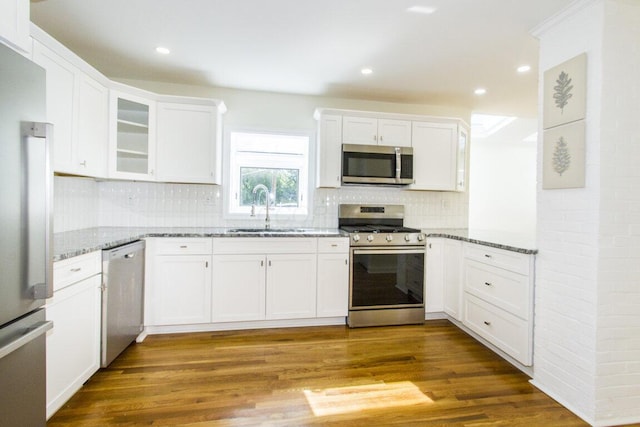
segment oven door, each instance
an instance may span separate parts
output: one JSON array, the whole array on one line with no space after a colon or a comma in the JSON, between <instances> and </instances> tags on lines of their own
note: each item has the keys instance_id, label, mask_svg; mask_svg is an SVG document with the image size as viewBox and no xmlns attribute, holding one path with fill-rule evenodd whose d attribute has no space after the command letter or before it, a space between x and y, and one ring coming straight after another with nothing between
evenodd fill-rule
<instances>
[{"instance_id":1,"label":"oven door","mask_svg":"<svg viewBox=\"0 0 640 427\"><path fill-rule=\"evenodd\" d=\"M365 249L351 248L350 288L349 309L354 310L424 307L424 269L425 251L424 247L410 248L383 248L377 249L369 248Z\"/></svg>"}]
</instances>

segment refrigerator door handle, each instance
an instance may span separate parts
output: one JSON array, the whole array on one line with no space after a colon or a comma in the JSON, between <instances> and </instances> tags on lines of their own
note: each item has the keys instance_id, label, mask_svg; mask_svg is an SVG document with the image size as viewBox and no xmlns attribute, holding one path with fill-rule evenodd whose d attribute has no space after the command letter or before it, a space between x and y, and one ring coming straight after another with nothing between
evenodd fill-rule
<instances>
[{"instance_id":1,"label":"refrigerator door handle","mask_svg":"<svg viewBox=\"0 0 640 427\"><path fill-rule=\"evenodd\" d=\"M36 277L28 277L28 283L32 287L34 299L45 299L53 296L53 241L52 237L53 229L53 174L51 158L52 146L53 125L49 123L35 122L22 122L23 135L25 135L24 152L26 167L25 183L27 196L25 202L27 215L29 247L28 260L28 274ZM43 233L45 237L44 247L40 240ZM37 265L46 265L43 273ZM40 207L45 199L44 211Z\"/></svg>"},{"instance_id":2,"label":"refrigerator door handle","mask_svg":"<svg viewBox=\"0 0 640 427\"><path fill-rule=\"evenodd\" d=\"M16 339L1 347L0 348L0 360L32 341L53 328L53 321L44 321L35 323L32 327L27 329L25 333Z\"/></svg>"}]
</instances>

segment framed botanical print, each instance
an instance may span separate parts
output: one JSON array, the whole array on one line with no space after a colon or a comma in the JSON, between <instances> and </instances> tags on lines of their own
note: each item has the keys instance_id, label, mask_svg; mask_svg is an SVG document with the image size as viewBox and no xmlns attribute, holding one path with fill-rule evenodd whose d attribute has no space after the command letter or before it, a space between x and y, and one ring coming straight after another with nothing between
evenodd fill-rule
<instances>
[{"instance_id":1,"label":"framed botanical print","mask_svg":"<svg viewBox=\"0 0 640 427\"><path fill-rule=\"evenodd\" d=\"M543 101L543 129L546 129L584 119L586 115L586 75L587 57L585 52L544 72Z\"/></svg>"},{"instance_id":2,"label":"framed botanical print","mask_svg":"<svg viewBox=\"0 0 640 427\"><path fill-rule=\"evenodd\" d=\"M576 188L585 187L585 120L580 120L575 122L545 130L543 137L543 165L542 169L543 179L542 189Z\"/></svg>"}]
</instances>

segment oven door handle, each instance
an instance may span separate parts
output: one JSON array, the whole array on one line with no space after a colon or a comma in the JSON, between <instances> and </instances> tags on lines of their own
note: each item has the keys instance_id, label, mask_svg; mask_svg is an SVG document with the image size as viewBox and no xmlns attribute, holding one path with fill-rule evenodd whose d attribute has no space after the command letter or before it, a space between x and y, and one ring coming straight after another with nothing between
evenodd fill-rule
<instances>
[{"instance_id":1,"label":"oven door handle","mask_svg":"<svg viewBox=\"0 0 640 427\"><path fill-rule=\"evenodd\" d=\"M411 253L424 254L425 252L425 248L414 248L410 249L404 248L406 249L382 249L378 250L370 249L352 249L354 255L369 254L377 255L382 254L413 254Z\"/></svg>"}]
</instances>

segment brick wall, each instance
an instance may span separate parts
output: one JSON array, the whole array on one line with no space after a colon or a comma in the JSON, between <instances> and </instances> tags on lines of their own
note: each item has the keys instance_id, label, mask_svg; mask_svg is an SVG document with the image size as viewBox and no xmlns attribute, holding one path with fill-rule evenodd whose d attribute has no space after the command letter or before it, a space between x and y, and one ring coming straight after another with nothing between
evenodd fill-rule
<instances>
[{"instance_id":1,"label":"brick wall","mask_svg":"<svg viewBox=\"0 0 640 427\"><path fill-rule=\"evenodd\" d=\"M586 185L583 189L541 190L542 166L538 165L538 255L536 270L536 295L534 384L594 425L610 425L640 421L640 163L640 141L637 123L640 116L640 3L636 0L586 0L575 3L562 14L541 26L535 33L540 39L540 82L545 70L584 52L588 55L586 138ZM542 158L542 141L538 145L538 159Z\"/></svg>"},{"instance_id":2,"label":"brick wall","mask_svg":"<svg viewBox=\"0 0 640 427\"><path fill-rule=\"evenodd\" d=\"M619 0L605 2L602 66L601 136L600 210L598 297L597 301L598 317L596 343L596 422L607 424L613 419L618 424L640 420L640 130L638 124L640 120L640 0Z\"/></svg>"}]
</instances>

